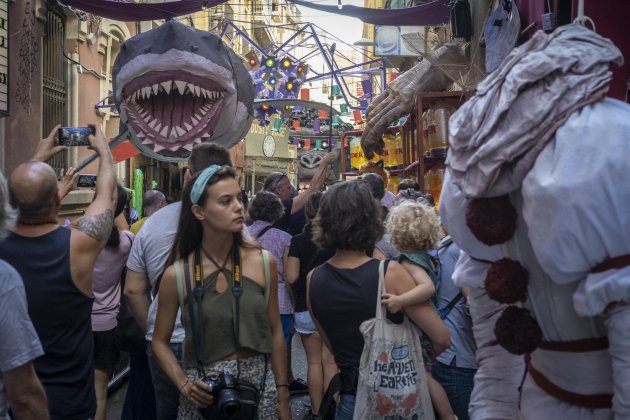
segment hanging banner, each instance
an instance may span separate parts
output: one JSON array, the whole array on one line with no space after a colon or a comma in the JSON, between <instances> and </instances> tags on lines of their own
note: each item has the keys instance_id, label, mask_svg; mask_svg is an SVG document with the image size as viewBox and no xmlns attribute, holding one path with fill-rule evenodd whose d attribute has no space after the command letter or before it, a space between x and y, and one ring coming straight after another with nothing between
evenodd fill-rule
<instances>
[{"instance_id":1,"label":"hanging banner","mask_svg":"<svg viewBox=\"0 0 630 420\"><path fill-rule=\"evenodd\" d=\"M393 9L383 9L367 8L350 5L344 5L341 10L335 5L324 5L318 4L312 1L296 0L286 0L292 3L302 6L326 12L341 15L357 18L365 23L377 25L400 26L411 26L440 25L449 21L450 15L449 0L436 0L413 7Z\"/></svg>"},{"instance_id":2,"label":"hanging banner","mask_svg":"<svg viewBox=\"0 0 630 420\"><path fill-rule=\"evenodd\" d=\"M102 17L115 20L126 21L138 21L162 19L166 19L198 12L204 7L212 7L225 2L227 0L180 0L161 3L133 3L108 0L62 0L62 5L69 6Z\"/></svg>"}]
</instances>

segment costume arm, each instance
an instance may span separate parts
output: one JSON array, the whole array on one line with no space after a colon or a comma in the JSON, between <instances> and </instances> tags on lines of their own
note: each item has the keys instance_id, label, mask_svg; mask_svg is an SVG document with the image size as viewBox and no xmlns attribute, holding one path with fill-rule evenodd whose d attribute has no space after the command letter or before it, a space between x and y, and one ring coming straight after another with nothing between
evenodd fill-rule
<instances>
[{"instance_id":1,"label":"costume arm","mask_svg":"<svg viewBox=\"0 0 630 420\"><path fill-rule=\"evenodd\" d=\"M456 266L453 278L456 285L460 287L469 286L468 302L473 324L473 332L477 347L476 357L478 366L474 381L474 388L471 396L469 410L471 419L477 420L490 419L514 419L518 418L519 392L519 387L525 371L524 357L511 354L498 344L492 344L496 338L494 334L494 325L506 305L497 302L490 299L484 289L479 286L483 284L489 264L474 260L462 252Z\"/></svg>"},{"instance_id":2,"label":"costume arm","mask_svg":"<svg viewBox=\"0 0 630 420\"><path fill-rule=\"evenodd\" d=\"M614 383L613 410L617 419L630 418L630 351L630 330L627 325L630 325L630 306L627 302L622 304L613 305L606 311L605 318L605 322L608 329L609 351L612 358L612 367Z\"/></svg>"}]
</instances>

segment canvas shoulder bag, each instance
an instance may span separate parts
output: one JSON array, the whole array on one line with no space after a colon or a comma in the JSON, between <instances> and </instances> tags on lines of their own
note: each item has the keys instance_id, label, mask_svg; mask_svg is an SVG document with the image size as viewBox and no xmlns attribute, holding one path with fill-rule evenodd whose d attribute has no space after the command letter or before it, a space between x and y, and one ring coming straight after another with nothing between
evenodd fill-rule
<instances>
[{"instance_id":1,"label":"canvas shoulder bag","mask_svg":"<svg viewBox=\"0 0 630 420\"><path fill-rule=\"evenodd\" d=\"M420 341L406 315L402 324L395 324L385 318L386 311L381 302L381 295L386 292L384 277L384 261L380 261L379 270L379 278L375 318L364 321L359 327L364 339L364 346L360 360L355 409L353 420L389 419L394 418L400 420L410 419L423 420L434 420L434 416L427 385L425 370Z\"/></svg>"}]
</instances>

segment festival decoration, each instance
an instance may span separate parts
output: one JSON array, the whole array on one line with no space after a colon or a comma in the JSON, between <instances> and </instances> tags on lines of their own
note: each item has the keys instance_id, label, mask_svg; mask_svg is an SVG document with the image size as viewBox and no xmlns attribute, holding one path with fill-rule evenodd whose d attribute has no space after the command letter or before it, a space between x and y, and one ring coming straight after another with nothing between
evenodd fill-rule
<instances>
[{"instance_id":1,"label":"festival decoration","mask_svg":"<svg viewBox=\"0 0 630 420\"><path fill-rule=\"evenodd\" d=\"M367 123L363 133L361 144L367 158L371 159L374 153L382 154L384 146L382 136L386 129L393 121L401 116L412 112L414 106L417 93L431 91L444 91L453 83L453 79L441 69L448 65L459 64L465 64L467 60L461 44L454 43L444 45L433 52L430 59L425 59L390 83L385 91L374 99L367 109L366 114Z\"/></svg>"},{"instance_id":2,"label":"festival decoration","mask_svg":"<svg viewBox=\"0 0 630 420\"><path fill-rule=\"evenodd\" d=\"M150 31L134 36L123 43L113 66L113 86L116 105L122 121L128 128L134 145L147 156L160 160L179 161L187 159L194 144L204 142L215 142L229 148L241 140L249 129L253 116L253 103L254 91L251 79L237 55L214 34L189 27L172 20Z\"/></svg>"}]
</instances>

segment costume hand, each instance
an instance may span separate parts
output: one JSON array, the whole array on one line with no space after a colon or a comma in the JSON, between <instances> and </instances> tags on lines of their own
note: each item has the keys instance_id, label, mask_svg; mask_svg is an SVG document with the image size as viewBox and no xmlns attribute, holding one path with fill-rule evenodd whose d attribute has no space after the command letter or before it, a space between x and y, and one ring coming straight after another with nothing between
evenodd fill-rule
<instances>
[{"instance_id":1,"label":"costume hand","mask_svg":"<svg viewBox=\"0 0 630 420\"><path fill-rule=\"evenodd\" d=\"M76 181L80 173L75 173L74 168L70 167L64 172L62 168L61 175L61 180L59 184L59 190L58 194L60 199L63 199L70 191L74 190Z\"/></svg>"},{"instance_id":2,"label":"costume hand","mask_svg":"<svg viewBox=\"0 0 630 420\"><path fill-rule=\"evenodd\" d=\"M37 146L36 150L31 160L44 162L50 159L59 152L67 150L67 146L62 146L58 144L58 138L57 134L59 129L62 125L56 125L52 130L47 137L41 140Z\"/></svg>"},{"instance_id":3,"label":"costume hand","mask_svg":"<svg viewBox=\"0 0 630 420\"><path fill-rule=\"evenodd\" d=\"M196 380L191 382L182 388L181 392L185 395L185 397L195 405L199 407L206 407L214 403L214 399L208 384L204 383L200 378Z\"/></svg>"},{"instance_id":4,"label":"costume hand","mask_svg":"<svg viewBox=\"0 0 630 420\"><path fill-rule=\"evenodd\" d=\"M395 313L400 311L404 306L403 299L399 296L387 293L383 293L382 296L382 303L387 309L391 313Z\"/></svg>"}]
</instances>

